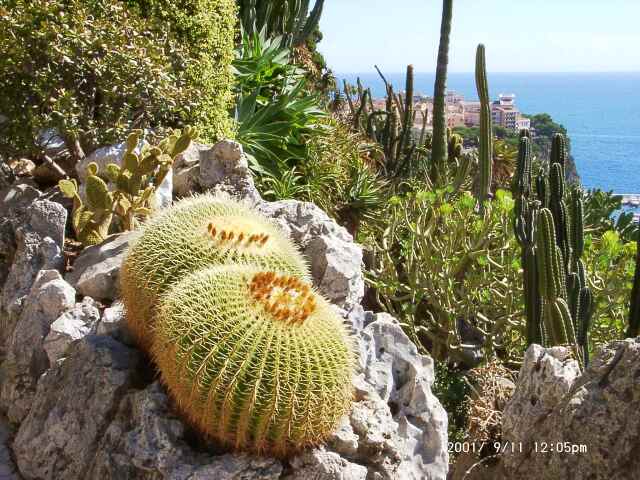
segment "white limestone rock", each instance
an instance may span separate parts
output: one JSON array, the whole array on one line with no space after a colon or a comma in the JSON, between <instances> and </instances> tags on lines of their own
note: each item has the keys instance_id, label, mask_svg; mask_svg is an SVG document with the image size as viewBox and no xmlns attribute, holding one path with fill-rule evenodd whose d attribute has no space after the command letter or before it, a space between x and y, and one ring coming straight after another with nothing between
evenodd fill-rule
<instances>
[{"instance_id":1,"label":"white limestone rock","mask_svg":"<svg viewBox=\"0 0 640 480\"><path fill-rule=\"evenodd\" d=\"M508 450L501 458L506 478L534 478L543 480L570 479L590 479L625 480L636 478L640 469L640 458L637 453L640 442L640 381L640 338L614 342L600 349L584 372L579 373L576 360L570 359L567 349L560 347L545 349L536 345L529 347L518 378L516 391L503 413L503 441L519 446L514 451Z\"/></svg>"},{"instance_id":2,"label":"white limestone rock","mask_svg":"<svg viewBox=\"0 0 640 480\"><path fill-rule=\"evenodd\" d=\"M119 295L118 287L120 267L126 255L129 244L139 236L140 231L132 231L119 234L110 235L100 244L85 248L73 264L73 270L66 275L66 280L75 287L80 294L99 300L114 301Z\"/></svg>"},{"instance_id":3,"label":"white limestone rock","mask_svg":"<svg viewBox=\"0 0 640 480\"><path fill-rule=\"evenodd\" d=\"M51 325L61 314L75 305L75 290L63 279L57 270L42 270L38 275L28 295L23 309L6 347L7 353L6 358L2 365L2 383L0 389L0 407L7 412L7 418L14 423L20 422L28 412L34 397L37 382L41 374L49 368L49 360L43 345L44 340L50 330Z\"/></svg>"},{"instance_id":4,"label":"white limestone rock","mask_svg":"<svg viewBox=\"0 0 640 480\"><path fill-rule=\"evenodd\" d=\"M75 305L71 310L65 312L52 323L49 332L44 341L43 347L47 354L50 365L54 365L66 355L67 348L75 341L80 339L94 332L100 319L100 313L97 307L97 303L90 297L84 297L83 301Z\"/></svg>"}]
</instances>

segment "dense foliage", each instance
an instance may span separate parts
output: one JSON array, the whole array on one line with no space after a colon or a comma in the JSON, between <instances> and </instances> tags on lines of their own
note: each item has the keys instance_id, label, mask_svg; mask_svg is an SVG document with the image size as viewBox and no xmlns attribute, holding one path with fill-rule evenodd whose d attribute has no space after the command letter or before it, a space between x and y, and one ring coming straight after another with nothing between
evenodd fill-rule
<instances>
[{"instance_id":1,"label":"dense foliage","mask_svg":"<svg viewBox=\"0 0 640 480\"><path fill-rule=\"evenodd\" d=\"M3 0L0 4L0 86L5 93L0 99L0 110L8 119L0 125L0 149L8 155L39 152L42 147L37 140L48 129L56 129L77 159L100 145L114 142L133 128L166 128L188 122L198 126L207 139L229 134L231 123L227 111L232 79L228 66L232 59L235 6L231 0L216 0L204 6L198 2L184 2L183 9L175 10L175 2L150 2L140 13L159 12L158 17L144 19L124 3L104 0ZM174 27L165 32L164 19L171 17Z\"/></svg>"},{"instance_id":2,"label":"dense foliage","mask_svg":"<svg viewBox=\"0 0 640 480\"><path fill-rule=\"evenodd\" d=\"M177 44L148 29L144 22L129 13L122 4L96 0L91 7L83 0L64 0L4 1L0 13L0 88L4 92L0 99L0 110L8 119L0 125L0 147L7 155L37 150L36 140L46 128L55 128L62 134L70 148L90 150L101 144L114 141L130 128L174 124L180 119L180 110L188 109L197 97L174 67L178 65L182 52Z\"/></svg>"},{"instance_id":3,"label":"dense foliage","mask_svg":"<svg viewBox=\"0 0 640 480\"><path fill-rule=\"evenodd\" d=\"M510 231L513 202L508 192L500 191L495 200L486 204L483 215L476 214L474 197L466 193L454 199L447 190L419 191L393 197L383 216L388 224L377 246L377 264L372 273L371 281L384 308L399 319L419 345L424 345L437 360L452 359L473 366L498 354L506 359L518 356L521 348L522 305L516 292L520 285L519 262L515 240Z\"/></svg>"},{"instance_id":4,"label":"dense foliage","mask_svg":"<svg viewBox=\"0 0 640 480\"><path fill-rule=\"evenodd\" d=\"M141 15L159 25L164 32L168 28L170 38L175 39L186 52L186 58L183 58L184 77L188 84L199 91L200 95L197 102L185 113L189 124L198 127L202 139L212 141L232 135L233 127L227 111L232 107L233 97L231 87L234 80L229 66L234 58L234 42L237 25L237 9L235 0L125 0Z\"/></svg>"},{"instance_id":5,"label":"dense foliage","mask_svg":"<svg viewBox=\"0 0 640 480\"><path fill-rule=\"evenodd\" d=\"M624 242L618 232L610 230L600 235L589 236L585 241L585 265L590 274L590 285L594 293L594 321L590 331L590 337L592 349L619 338L624 338L628 320L629 308L629 299L631 293L637 246L636 242Z\"/></svg>"}]
</instances>

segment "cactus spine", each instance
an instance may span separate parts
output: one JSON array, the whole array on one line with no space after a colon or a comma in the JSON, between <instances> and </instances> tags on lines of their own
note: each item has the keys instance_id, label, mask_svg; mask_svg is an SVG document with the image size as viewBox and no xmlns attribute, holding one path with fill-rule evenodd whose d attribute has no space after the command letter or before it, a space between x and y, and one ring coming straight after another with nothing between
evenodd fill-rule
<instances>
[{"instance_id":1,"label":"cactus spine","mask_svg":"<svg viewBox=\"0 0 640 480\"><path fill-rule=\"evenodd\" d=\"M179 406L197 429L230 447L283 457L324 440L348 411L352 395L352 377L355 363L352 342L346 326L327 302L314 292L307 283L297 278L261 271L253 267L236 265L205 269L188 276L172 287L162 301L152 351L166 385Z\"/></svg>"},{"instance_id":2,"label":"cactus spine","mask_svg":"<svg viewBox=\"0 0 640 480\"><path fill-rule=\"evenodd\" d=\"M447 157L447 128L445 99L446 91L448 61L453 5L453 0L443 0L443 4L441 26L440 39L434 88L433 115L433 134L431 158L431 167L430 172L431 182L435 185L440 185L442 181L442 177Z\"/></svg>"},{"instance_id":3,"label":"cactus spine","mask_svg":"<svg viewBox=\"0 0 640 480\"><path fill-rule=\"evenodd\" d=\"M631 294L631 303L629 317L629 324L627 333L627 337L632 337L634 338L640 335L640 234L638 237L637 246L636 263L634 281Z\"/></svg>"},{"instance_id":4,"label":"cactus spine","mask_svg":"<svg viewBox=\"0 0 640 480\"><path fill-rule=\"evenodd\" d=\"M477 46L476 59L476 66L475 71L477 92L481 103L480 112L480 132L479 155L479 180L478 201L481 207L486 200L490 198L490 192L492 177L493 145L491 111L486 70L485 47L481 44Z\"/></svg>"}]
</instances>

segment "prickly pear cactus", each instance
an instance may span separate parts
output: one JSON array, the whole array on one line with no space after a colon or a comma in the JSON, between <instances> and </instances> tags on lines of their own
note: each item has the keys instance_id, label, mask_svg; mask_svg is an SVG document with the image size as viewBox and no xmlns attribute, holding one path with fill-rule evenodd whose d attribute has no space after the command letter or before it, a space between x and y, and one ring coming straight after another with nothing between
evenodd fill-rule
<instances>
[{"instance_id":1,"label":"prickly pear cactus","mask_svg":"<svg viewBox=\"0 0 640 480\"><path fill-rule=\"evenodd\" d=\"M87 168L86 193L86 202L83 201L79 193L79 188L76 179L64 180L59 181L59 187L64 196L73 199L72 224L77 240L86 246L101 243L108 235L113 216L112 208L113 198L106 184L98 175L98 166L94 163L90 163Z\"/></svg>"},{"instance_id":2,"label":"prickly pear cactus","mask_svg":"<svg viewBox=\"0 0 640 480\"><path fill-rule=\"evenodd\" d=\"M349 331L342 320L325 300L314 292L308 284L296 277L261 271L253 267L235 265L209 268L185 277L164 295L158 312L152 354L160 370L162 378L181 410L199 431L230 447L283 457L324 440L348 411L352 396L352 378L354 367L354 351Z\"/></svg>"},{"instance_id":3,"label":"prickly pear cactus","mask_svg":"<svg viewBox=\"0 0 640 480\"><path fill-rule=\"evenodd\" d=\"M304 279L308 278L308 268L303 258L283 232L268 219L237 202L212 195L205 195L184 200L149 222L138 241L130 250L121 270L120 282L122 299L126 309L128 325L142 348L148 349L151 341L154 311L159 295L184 276L208 266L226 264L249 264L268 270L294 275Z\"/></svg>"}]
</instances>

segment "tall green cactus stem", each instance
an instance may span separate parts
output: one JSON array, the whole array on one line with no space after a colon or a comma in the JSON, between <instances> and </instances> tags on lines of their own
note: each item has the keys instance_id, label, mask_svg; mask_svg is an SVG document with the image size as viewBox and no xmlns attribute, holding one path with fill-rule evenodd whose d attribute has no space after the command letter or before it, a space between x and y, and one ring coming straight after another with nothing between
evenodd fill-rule
<instances>
[{"instance_id":1,"label":"tall green cactus stem","mask_svg":"<svg viewBox=\"0 0 640 480\"><path fill-rule=\"evenodd\" d=\"M447 72L449 57L449 48L453 7L453 0L443 0L440 39L434 88L433 113L433 132L430 175L431 181L434 185L440 185L448 154L447 149L447 133L446 108L445 101L447 78Z\"/></svg>"},{"instance_id":2,"label":"tall green cactus stem","mask_svg":"<svg viewBox=\"0 0 640 480\"><path fill-rule=\"evenodd\" d=\"M567 159L567 155L566 140L564 135L558 133L554 135L552 141L552 145L550 157L550 165L556 163L562 167L563 175L566 169Z\"/></svg>"},{"instance_id":3,"label":"tall green cactus stem","mask_svg":"<svg viewBox=\"0 0 640 480\"><path fill-rule=\"evenodd\" d=\"M637 245L636 263L634 281L632 289L631 296L629 319L629 324L626 337L634 338L640 335L640 236L639 234Z\"/></svg>"},{"instance_id":4,"label":"tall green cactus stem","mask_svg":"<svg viewBox=\"0 0 640 480\"><path fill-rule=\"evenodd\" d=\"M521 132L517 167L512 184L512 192L516 205L514 221L514 230L522 251L521 258L523 273L527 344L538 343L543 344L543 327L541 321L541 302L538 283L538 270L536 254L535 229L538 212L538 203L531 202L532 190L531 140L527 132Z\"/></svg>"},{"instance_id":5,"label":"tall green cactus stem","mask_svg":"<svg viewBox=\"0 0 640 480\"><path fill-rule=\"evenodd\" d=\"M198 431L231 448L286 458L307 446L316 445L326 439L349 409L353 393L352 380L355 364L353 341L344 322L324 299L315 293L309 285L295 277L284 276L247 266L223 266L203 270L188 276L172 287L162 299L152 351L163 380L178 405Z\"/></svg>"},{"instance_id":6,"label":"tall green cactus stem","mask_svg":"<svg viewBox=\"0 0 640 480\"><path fill-rule=\"evenodd\" d=\"M544 331L549 338L545 341L549 345L556 345L577 344L574 326L566 299L567 295L563 267L562 254L556 243L555 230L552 213L549 209L543 208L540 212L538 218L536 236L539 279L539 289L542 298Z\"/></svg>"},{"instance_id":7,"label":"tall green cactus stem","mask_svg":"<svg viewBox=\"0 0 640 480\"><path fill-rule=\"evenodd\" d=\"M284 233L271 221L240 203L221 197L204 195L183 200L150 221L145 227L140 238L132 245L122 266L120 276L120 289L126 312L127 323L139 345L148 350L154 325L155 310L160 296L174 283L186 275L208 266L231 263L253 265L271 271L284 273L307 279L309 274L306 262Z\"/></svg>"},{"instance_id":8,"label":"tall green cactus stem","mask_svg":"<svg viewBox=\"0 0 640 480\"><path fill-rule=\"evenodd\" d=\"M400 153L404 153L409 148L412 134L412 129L415 117L413 100L414 94L414 69L413 65L408 65L406 73L405 98L404 110L403 129L402 139L400 143L401 151Z\"/></svg>"},{"instance_id":9,"label":"tall green cactus stem","mask_svg":"<svg viewBox=\"0 0 640 480\"><path fill-rule=\"evenodd\" d=\"M479 180L478 201L482 209L483 204L490 196L490 192L492 177L493 145L491 110L486 71L485 46L481 44L477 46L475 74L477 91L480 101L480 131L479 154Z\"/></svg>"}]
</instances>

